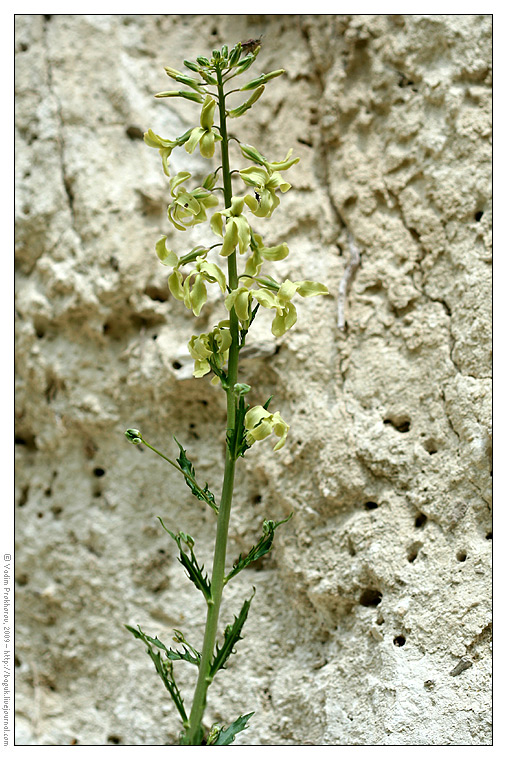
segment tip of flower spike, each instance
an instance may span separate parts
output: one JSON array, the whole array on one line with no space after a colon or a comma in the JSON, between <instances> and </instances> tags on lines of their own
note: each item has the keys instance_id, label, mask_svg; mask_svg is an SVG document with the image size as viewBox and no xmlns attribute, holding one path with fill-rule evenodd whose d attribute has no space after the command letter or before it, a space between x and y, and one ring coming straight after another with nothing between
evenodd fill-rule
<instances>
[{"instance_id":1,"label":"tip of flower spike","mask_svg":"<svg viewBox=\"0 0 507 760\"><path fill-rule=\"evenodd\" d=\"M142 437L140 431L136 429L128 429L125 431L125 435L128 441L136 445L142 443Z\"/></svg>"}]
</instances>

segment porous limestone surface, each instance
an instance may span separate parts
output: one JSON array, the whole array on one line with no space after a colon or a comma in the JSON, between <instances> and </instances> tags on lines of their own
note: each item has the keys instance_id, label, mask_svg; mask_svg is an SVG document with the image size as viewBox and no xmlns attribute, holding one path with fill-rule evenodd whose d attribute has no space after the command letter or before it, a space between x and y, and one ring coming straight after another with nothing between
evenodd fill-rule
<instances>
[{"instance_id":1,"label":"porous limestone surface","mask_svg":"<svg viewBox=\"0 0 507 760\"><path fill-rule=\"evenodd\" d=\"M275 276L326 282L331 296L298 300L298 323L283 339L271 336L269 313L255 320L240 378L252 386L251 403L263 403L269 395L291 427L287 446L275 455L268 440L253 446L239 466L231 525L229 562L256 542L264 519L293 518L278 530L273 552L227 585L220 628L231 622L255 586L256 592L237 653L210 690L205 724L228 723L244 712L256 712L236 745L485 745L490 743L490 259L491 16L417 15L113 15L19 15L16 20L17 157L16 632L17 742L35 745L173 745L179 737L178 717L143 647L122 625L128 622L169 643L176 627L199 649L206 609L178 561L176 547L155 518L193 535L199 560L211 566L215 520L212 510L194 499L179 474L146 448L131 446L122 435L127 427L139 428L147 440L174 458L176 436L213 492L219 495L224 456L225 396L205 378L193 380L186 345L192 334L207 331L225 316L220 295L213 291L198 320L167 293L167 273L153 251L162 233L180 254L215 237L203 224L185 235L172 229L165 213L171 194L156 151L142 143L144 130L174 138L198 122L199 105L152 97L169 85L163 67L182 68L182 61L262 34L262 48L253 73L285 67L287 74L271 83L255 107L231 126L231 133L279 161L291 146L302 160L285 174L293 186L270 220L254 220L267 245L287 241L292 255L268 269ZM345 332L337 328L337 296L353 241L362 258L348 295ZM172 172L188 168L201 178L209 171L207 161L180 149L170 157ZM188 707L195 681L194 666L180 662L176 672ZM232 144L233 168L247 164Z\"/></svg>"}]
</instances>

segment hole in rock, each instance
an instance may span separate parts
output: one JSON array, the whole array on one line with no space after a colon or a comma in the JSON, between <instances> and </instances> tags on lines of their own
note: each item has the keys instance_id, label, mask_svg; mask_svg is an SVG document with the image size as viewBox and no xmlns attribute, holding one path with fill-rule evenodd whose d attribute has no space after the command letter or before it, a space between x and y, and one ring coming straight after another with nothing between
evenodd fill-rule
<instances>
[{"instance_id":1,"label":"hole in rock","mask_svg":"<svg viewBox=\"0 0 507 760\"><path fill-rule=\"evenodd\" d=\"M420 512L421 513L418 513L415 519L414 524L416 528L420 528L424 526L427 521L427 517L424 513Z\"/></svg>"},{"instance_id":2,"label":"hole in rock","mask_svg":"<svg viewBox=\"0 0 507 760\"><path fill-rule=\"evenodd\" d=\"M37 447L35 439L35 435L28 433L24 433L26 434L19 435L15 437L15 445L21 445L26 446L28 450L37 450Z\"/></svg>"},{"instance_id":3,"label":"hole in rock","mask_svg":"<svg viewBox=\"0 0 507 760\"><path fill-rule=\"evenodd\" d=\"M132 140L143 140L144 134L143 130L133 124L126 129L126 133L128 137Z\"/></svg>"},{"instance_id":4,"label":"hole in rock","mask_svg":"<svg viewBox=\"0 0 507 760\"><path fill-rule=\"evenodd\" d=\"M96 467L93 471L94 476L99 478L104 476L105 475L105 471L104 469L100 467Z\"/></svg>"},{"instance_id":5,"label":"hole in rock","mask_svg":"<svg viewBox=\"0 0 507 760\"><path fill-rule=\"evenodd\" d=\"M484 212L480 210L475 213L475 219L478 223L481 220Z\"/></svg>"},{"instance_id":6,"label":"hole in rock","mask_svg":"<svg viewBox=\"0 0 507 760\"><path fill-rule=\"evenodd\" d=\"M492 531L490 531L486 534L485 538L488 540L492 540Z\"/></svg>"},{"instance_id":7,"label":"hole in rock","mask_svg":"<svg viewBox=\"0 0 507 760\"><path fill-rule=\"evenodd\" d=\"M384 424L389 425L395 428L398 432L403 433L407 433L410 429L410 418L404 414L399 416L395 416L388 418L384 419Z\"/></svg>"},{"instance_id":8,"label":"hole in rock","mask_svg":"<svg viewBox=\"0 0 507 760\"><path fill-rule=\"evenodd\" d=\"M51 506L51 511L55 518L58 518L62 512L63 510L61 506L53 506L52 508Z\"/></svg>"},{"instance_id":9,"label":"hole in rock","mask_svg":"<svg viewBox=\"0 0 507 760\"><path fill-rule=\"evenodd\" d=\"M107 739L108 743L115 745L117 745L121 743L121 737L119 737L115 735L109 735Z\"/></svg>"},{"instance_id":10,"label":"hole in rock","mask_svg":"<svg viewBox=\"0 0 507 760\"><path fill-rule=\"evenodd\" d=\"M381 603L382 599L382 594L379 590L373 589L365 589L361 594L359 601L360 605L367 607L377 607Z\"/></svg>"},{"instance_id":11,"label":"hole in rock","mask_svg":"<svg viewBox=\"0 0 507 760\"><path fill-rule=\"evenodd\" d=\"M174 361L172 364L172 367L176 370L177 370L181 369L183 365L178 361Z\"/></svg>"},{"instance_id":12,"label":"hole in rock","mask_svg":"<svg viewBox=\"0 0 507 760\"><path fill-rule=\"evenodd\" d=\"M15 655L14 660L15 667L21 667L22 663L20 659L17 655Z\"/></svg>"},{"instance_id":13,"label":"hole in rock","mask_svg":"<svg viewBox=\"0 0 507 760\"><path fill-rule=\"evenodd\" d=\"M16 578L16 582L18 586L23 587L27 585L29 580L28 576L26 573L22 573Z\"/></svg>"},{"instance_id":14,"label":"hole in rock","mask_svg":"<svg viewBox=\"0 0 507 760\"><path fill-rule=\"evenodd\" d=\"M438 449L438 447L435 441L435 440L430 438L424 441L423 445L426 451L431 455L437 453Z\"/></svg>"},{"instance_id":15,"label":"hole in rock","mask_svg":"<svg viewBox=\"0 0 507 760\"><path fill-rule=\"evenodd\" d=\"M463 550L457 552L456 557L457 561L462 562L464 562L467 558L467 553Z\"/></svg>"},{"instance_id":16,"label":"hole in rock","mask_svg":"<svg viewBox=\"0 0 507 760\"><path fill-rule=\"evenodd\" d=\"M405 636L401 635L399 635L394 638L393 642L395 646L401 647L405 646L406 640Z\"/></svg>"},{"instance_id":17,"label":"hole in rock","mask_svg":"<svg viewBox=\"0 0 507 760\"><path fill-rule=\"evenodd\" d=\"M158 302L164 302L168 301L169 296L165 289L158 288L155 286L147 286L144 290L145 295L146 295L152 300Z\"/></svg>"},{"instance_id":18,"label":"hole in rock","mask_svg":"<svg viewBox=\"0 0 507 760\"><path fill-rule=\"evenodd\" d=\"M29 486L24 486L21 493L18 503L18 507L22 507L27 503L29 491Z\"/></svg>"},{"instance_id":19,"label":"hole in rock","mask_svg":"<svg viewBox=\"0 0 507 760\"><path fill-rule=\"evenodd\" d=\"M416 542L409 547L407 551L407 560L411 563L413 563L417 557L420 549L422 547L422 543Z\"/></svg>"},{"instance_id":20,"label":"hole in rock","mask_svg":"<svg viewBox=\"0 0 507 760\"><path fill-rule=\"evenodd\" d=\"M41 519L44 517L44 513L42 512L38 512L37 516L40 520Z\"/></svg>"},{"instance_id":21,"label":"hole in rock","mask_svg":"<svg viewBox=\"0 0 507 760\"><path fill-rule=\"evenodd\" d=\"M378 504L375 502L371 501L367 501L364 506L365 510L370 511L378 508Z\"/></svg>"}]
</instances>

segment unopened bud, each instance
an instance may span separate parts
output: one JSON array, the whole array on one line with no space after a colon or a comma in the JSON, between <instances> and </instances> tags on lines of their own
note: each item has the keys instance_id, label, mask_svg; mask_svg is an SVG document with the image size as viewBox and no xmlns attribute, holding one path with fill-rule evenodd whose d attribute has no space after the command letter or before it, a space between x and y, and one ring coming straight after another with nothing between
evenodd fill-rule
<instances>
[{"instance_id":1,"label":"unopened bud","mask_svg":"<svg viewBox=\"0 0 507 760\"><path fill-rule=\"evenodd\" d=\"M140 431L136 429L128 429L125 431L125 435L128 441L132 443L137 445L142 443L142 437Z\"/></svg>"},{"instance_id":2,"label":"unopened bud","mask_svg":"<svg viewBox=\"0 0 507 760\"><path fill-rule=\"evenodd\" d=\"M242 50L241 43L238 43L233 49L230 54L229 61L229 66L235 66L239 60L241 56Z\"/></svg>"}]
</instances>

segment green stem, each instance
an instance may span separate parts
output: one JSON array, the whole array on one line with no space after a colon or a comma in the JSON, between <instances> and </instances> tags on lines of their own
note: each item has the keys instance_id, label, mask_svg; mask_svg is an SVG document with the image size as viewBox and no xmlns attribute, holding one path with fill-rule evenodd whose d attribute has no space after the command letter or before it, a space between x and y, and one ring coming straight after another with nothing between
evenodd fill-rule
<instances>
[{"instance_id":1,"label":"green stem","mask_svg":"<svg viewBox=\"0 0 507 760\"><path fill-rule=\"evenodd\" d=\"M208 603L208 610L199 671L190 717L190 725L185 740L188 745L200 745L202 738L202 720L206 704L207 691L212 680L210 673L217 633L220 609L224 585L224 577L228 532L233 493L236 459L226 445L226 457L221 500L218 516L214 558L211 585L211 598ZM230 329L232 341L229 351L227 382L227 429L234 432L236 421L236 400L233 388L237 381L239 351L240 349L238 319L233 307L230 313ZM219 108L224 195L225 209L231 206L232 190L226 119L225 98L223 88L222 73L218 66L216 70ZM228 257L228 284L231 291L238 287L236 251Z\"/></svg>"}]
</instances>

